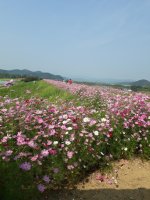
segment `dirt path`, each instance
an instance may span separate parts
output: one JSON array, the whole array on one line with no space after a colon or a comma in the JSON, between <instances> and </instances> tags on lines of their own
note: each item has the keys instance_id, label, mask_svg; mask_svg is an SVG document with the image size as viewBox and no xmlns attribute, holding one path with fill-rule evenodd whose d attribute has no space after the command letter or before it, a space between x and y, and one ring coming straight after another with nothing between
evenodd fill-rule
<instances>
[{"instance_id":1,"label":"dirt path","mask_svg":"<svg viewBox=\"0 0 150 200\"><path fill-rule=\"evenodd\" d=\"M73 190L59 191L53 193L53 194L49 195L48 200L150 200L150 161L143 162L138 159L134 159L136 160L129 161L121 160L121 161L114 164L113 163L114 167L113 170L110 174L100 175L102 174L98 171L92 174L88 177L88 181L80 183L77 185L77 189Z\"/></svg>"}]
</instances>

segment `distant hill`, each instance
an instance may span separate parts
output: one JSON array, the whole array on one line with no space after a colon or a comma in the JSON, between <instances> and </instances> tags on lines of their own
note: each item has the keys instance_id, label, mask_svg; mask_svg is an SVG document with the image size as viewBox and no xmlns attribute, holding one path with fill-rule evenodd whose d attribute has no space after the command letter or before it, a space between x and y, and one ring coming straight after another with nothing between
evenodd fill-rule
<instances>
[{"instance_id":1,"label":"distant hill","mask_svg":"<svg viewBox=\"0 0 150 200\"><path fill-rule=\"evenodd\" d=\"M141 80L139 80L131 83L132 86L139 86L143 87L146 86L150 86L150 81L143 79Z\"/></svg>"},{"instance_id":2,"label":"distant hill","mask_svg":"<svg viewBox=\"0 0 150 200\"><path fill-rule=\"evenodd\" d=\"M50 79L57 80L61 80L65 79L63 77L59 75L55 75L50 73L47 73L39 71L34 72L29 70L24 69L22 70L14 69L16 70L4 70L0 69L0 74L3 75L3 74L6 75L4 74L8 75L8 74L12 75L27 76L31 76L38 77L44 79Z\"/></svg>"}]
</instances>

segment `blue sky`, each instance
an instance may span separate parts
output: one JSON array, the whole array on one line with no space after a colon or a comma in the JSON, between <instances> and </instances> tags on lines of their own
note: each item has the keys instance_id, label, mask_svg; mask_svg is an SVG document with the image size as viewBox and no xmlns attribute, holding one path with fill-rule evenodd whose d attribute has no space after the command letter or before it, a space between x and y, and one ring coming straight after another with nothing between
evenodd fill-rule
<instances>
[{"instance_id":1,"label":"blue sky","mask_svg":"<svg viewBox=\"0 0 150 200\"><path fill-rule=\"evenodd\" d=\"M150 0L42 0L0 0L0 69L27 69L35 71L39 70L73 78L76 77L94 79L133 79L135 80L143 78L150 80Z\"/></svg>"}]
</instances>

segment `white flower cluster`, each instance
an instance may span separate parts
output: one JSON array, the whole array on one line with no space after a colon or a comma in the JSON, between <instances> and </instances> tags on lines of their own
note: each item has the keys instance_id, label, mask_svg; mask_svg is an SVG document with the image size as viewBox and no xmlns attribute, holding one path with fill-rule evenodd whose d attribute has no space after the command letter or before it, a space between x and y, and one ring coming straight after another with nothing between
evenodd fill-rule
<instances>
[{"instance_id":1,"label":"white flower cluster","mask_svg":"<svg viewBox=\"0 0 150 200\"><path fill-rule=\"evenodd\" d=\"M98 136L99 134L99 132L97 131L95 131L93 132L95 136Z\"/></svg>"},{"instance_id":2,"label":"white flower cluster","mask_svg":"<svg viewBox=\"0 0 150 200\"><path fill-rule=\"evenodd\" d=\"M88 117L84 117L86 118L83 118L83 122L86 122L84 123L90 122L90 119Z\"/></svg>"},{"instance_id":3,"label":"white flower cluster","mask_svg":"<svg viewBox=\"0 0 150 200\"><path fill-rule=\"evenodd\" d=\"M53 144L56 145L58 144L58 141L54 141Z\"/></svg>"},{"instance_id":4,"label":"white flower cluster","mask_svg":"<svg viewBox=\"0 0 150 200\"><path fill-rule=\"evenodd\" d=\"M106 122L108 120L106 118L102 118L101 121L102 122Z\"/></svg>"}]
</instances>

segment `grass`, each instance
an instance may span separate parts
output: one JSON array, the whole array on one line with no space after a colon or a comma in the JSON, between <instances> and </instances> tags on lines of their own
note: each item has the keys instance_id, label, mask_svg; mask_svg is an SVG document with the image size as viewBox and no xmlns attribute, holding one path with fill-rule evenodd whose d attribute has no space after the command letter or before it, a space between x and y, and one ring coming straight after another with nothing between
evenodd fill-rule
<instances>
[{"instance_id":1,"label":"grass","mask_svg":"<svg viewBox=\"0 0 150 200\"><path fill-rule=\"evenodd\" d=\"M66 91L59 89L43 81L29 82L26 83L21 81L16 81L16 83L12 86L8 88L0 86L0 96L4 96L8 95L11 98L17 98L22 97L26 99L33 97L40 97L48 99L53 102L60 99L68 101L74 99L75 97L76 96L72 95Z\"/></svg>"}]
</instances>

